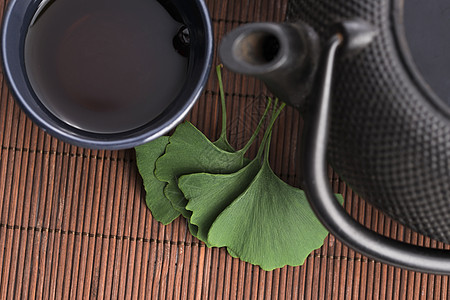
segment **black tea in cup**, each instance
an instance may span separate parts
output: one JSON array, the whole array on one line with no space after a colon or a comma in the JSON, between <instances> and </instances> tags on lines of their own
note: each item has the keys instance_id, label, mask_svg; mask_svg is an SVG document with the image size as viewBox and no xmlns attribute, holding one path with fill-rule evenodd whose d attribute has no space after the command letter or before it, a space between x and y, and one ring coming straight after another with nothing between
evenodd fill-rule
<instances>
[{"instance_id":1,"label":"black tea in cup","mask_svg":"<svg viewBox=\"0 0 450 300\"><path fill-rule=\"evenodd\" d=\"M24 55L26 71L31 85L36 95L47 109L60 119L74 127L94 133L115 133L128 131L144 125L162 113L179 94L186 80L188 60L185 49L181 49L184 43L189 43L189 36L186 28L177 17L157 0L57 0L48 2L34 16L25 39Z\"/></svg>"}]
</instances>

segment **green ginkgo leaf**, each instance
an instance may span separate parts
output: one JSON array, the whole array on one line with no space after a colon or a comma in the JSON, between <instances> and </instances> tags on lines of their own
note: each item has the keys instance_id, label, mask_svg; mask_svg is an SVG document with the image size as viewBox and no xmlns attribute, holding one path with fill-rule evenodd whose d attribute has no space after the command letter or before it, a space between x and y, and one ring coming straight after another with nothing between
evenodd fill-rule
<instances>
[{"instance_id":1,"label":"green ginkgo leaf","mask_svg":"<svg viewBox=\"0 0 450 300\"><path fill-rule=\"evenodd\" d=\"M190 223L196 226L195 236L209 246L207 238L210 227L220 213L236 199L250 184L260 169L265 146L275 121L285 106L283 104L278 110L274 112L269 125L264 135L259 151L254 160L243 168L236 172L231 174L221 174L199 173L181 176L177 185L183 193L188 202L186 209L191 212Z\"/></svg>"},{"instance_id":2,"label":"green ginkgo leaf","mask_svg":"<svg viewBox=\"0 0 450 300\"><path fill-rule=\"evenodd\" d=\"M186 175L181 177L178 184L188 202L186 209L192 212L190 219L190 223L197 226L197 230L196 237L202 241L209 245L207 239L209 230L212 224L221 212L248 187L261 167L261 162L254 160L236 173L216 175L218 174L201 173Z\"/></svg>"},{"instance_id":3,"label":"green ginkgo leaf","mask_svg":"<svg viewBox=\"0 0 450 300\"><path fill-rule=\"evenodd\" d=\"M197 173L228 174L235 172L243 167L248 161L243 157L255 140L261 128L271 105L270 98L267 107L253 135L243 149L235 152L231 152L221 149L209 140L206 136L190 123L186 122L178 126L174 133L170 138L165 154L157 160L155 173L157 178L161 181L167 182L164 192L166 196L171 202L174 208L180 212L185 217L189 219L192 214L186 210L187 201L182 192L178 187L178 178L183 175Z\"/></svg>"},{"instance_id":4,"label":"green ginkgo leaf","mask_svg":"<svg viewBox=\"0 0 450 300\"><path fill-rule=\"evenodd\" d=\"M169 136L164 136L153 141L135 148L136 154L136 160L139 172L143 180L144 187L146 192L146 204L155 219L165 225L169 224L179 216L180 212L174 209L171 203L165 195L164 190L167 184L166 182L157 179L154 173L157 159L163 155L169 142ZM228 143L222 139L214 144L219 147L223 146L225 151L233 151L232 147L227 145Z\"/></svg>"},{"instance_id":5,"label":"green ginkgo leaf","mask_svg":"<svg viewBox=\"0 0 450 300\"><path fill-rule=\"evenodd\" d=\"M270 99L265 112L255 132L245 147L239 151L235 151L230 145L227 139L226 132L226 109L221 70L221 66L217 66L216 70L219 83L220 95L222 107L222 132L219 139L213 144L206 136L191 124L187 122L179 125L169 140L169 144L166 148L165 154L157 160L155 173L158 180L166 182L164 193L176 210L189 220L191 213L184 209L187 203L182 192L178 189L178 178L182 175L201 172L218 173L231 173L241 168L248 161L243 157L256 138L270 107ZM195 235L194 227L190 226L191 232Z\"/></svg>"},{"instance_id":6,"label":"green ginkgo leaf","mask_svg":"<svg viewBox=\"0 0 450 300\"><path fill-rule=\"evenodd\" d=\"M231 255L269 271L286 265L295 266L302 265L309 254L314 250L321 247L328 232L317 219L309 205L304 192L287 184L276 176L270 168L267 149L264 161L260 170L246 190L229 205L216 219L211 226L208 235L208 244L214 247L227 247Z\"/></svg>"},{"instance_id":7,"label":"green ginkgo leaf","mask_svg":"<svg viewBox=\"0 0 450 300\"><path fill-rule=\"evenodd\" d=\"M142 178L146 192L146 204L151 211L154 218L165 225L169 224L180 215L180 212L174 209L171 203L164 193L167 182L158 180L155 175L155 168L156 160L164 154L169 141L169 137L161 137L161 138L135 148L138 168ZM228 152L236 152L228 142L226 134L226 127L227 121L225 99L222 80L221 70L221 66L217 66L217 71L221 98L222 110L222 132L220 138L213 144L218 148ZM191 231L196 227L190 225Z\"/></svg>"},{"instance_id":8,"label":"green ginkgo leaf","mask_svg":"<svg viewBox=\"0 0 450 300\"><path fill-rule=\"evenodd\" d=\"M234 152L229 152L221 149L216 146L210 141L196 128L190 123L183 123L177 127L176 131L170 138L165 154L158 159L156 163L156 177L161 181L168 182L164 191L166 196L171 202L174 208L185 216L184 217L189 218L190 214L185 208L187 203L182 192L178 189L178 179L181 175L206 172L211 173L231 173L243 167L244 163L244 154L242 151Z\"/></svg>"},{"instance_id":9,"label":"green ginkgo leaf","mask_svg":"<svg viewBox=\"0 0 450 300\"><path fill-rule=\"evenodd\" d=\"M169 137L163 136L149 143L135 148L136 152L136 159L138 168L141 175L146 193L146 204L155 219L165 225L170 223L179 216L179 212L175 210L169 200L165 197L164 190L166 183L160 181L156 178L154 173L156 160L165 153L165 149L169 141Z\"/></svg>"}]
</instances>

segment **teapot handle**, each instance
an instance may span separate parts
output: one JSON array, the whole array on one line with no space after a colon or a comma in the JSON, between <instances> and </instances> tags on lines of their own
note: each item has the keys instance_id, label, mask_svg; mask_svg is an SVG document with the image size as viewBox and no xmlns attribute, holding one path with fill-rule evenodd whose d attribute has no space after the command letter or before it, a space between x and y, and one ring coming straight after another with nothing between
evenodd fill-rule
<instances>
[{"instance_id":1,"label":"teapot handle","mask_svg":"<svg viewBox=\"0 0 450 300\"><path fill-rule=\"evenodd\" d=\"M332 81L336 57L340 48L345 48L345 39L343 35L337 33L329 41L324 51L319 72L320 89L314 102L310 103L308 118L305 122L306 128L302 152L304 188L311 206L317 216L328 230L338 239L360 253L379 261L396 266L422 272L450 275L450 251L422 247L409 244L387 238L370 230L354 220L339 203L335 198L328 181L326 156L329 133L330 121Z\"/></svg>"}]
</instances>

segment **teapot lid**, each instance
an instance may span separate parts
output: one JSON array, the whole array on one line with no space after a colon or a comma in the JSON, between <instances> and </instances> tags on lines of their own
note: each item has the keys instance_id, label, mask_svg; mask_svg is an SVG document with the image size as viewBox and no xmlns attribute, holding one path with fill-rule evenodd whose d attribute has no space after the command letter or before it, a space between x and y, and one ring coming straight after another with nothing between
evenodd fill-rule
<instances>
[{"instance_id":1,"label":"teapot lid","mask_svg":"<svg viewBox=\"0 0 450 300\"><path fill-rule=\"evenodd\" d=\"M450 105L450 33L447 29L450 28L450 2L446 0L426 1L415 0L411 1L398 1L397 18L396 27L402 50L405 57L403 58L410 69L414 78L421 87L440 105L444 105L448 109Z\"/></svg>"}]
</instances>

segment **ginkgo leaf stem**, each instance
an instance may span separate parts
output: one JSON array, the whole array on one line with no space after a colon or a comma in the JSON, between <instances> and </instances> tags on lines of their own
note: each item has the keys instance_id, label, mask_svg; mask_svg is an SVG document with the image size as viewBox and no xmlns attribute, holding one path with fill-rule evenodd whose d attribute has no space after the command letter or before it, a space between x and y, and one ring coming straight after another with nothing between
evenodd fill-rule
<instances>
[{"instance_id":1,"label":"ginkgo leaf stem","mask_svg":"<svg viewBox=\"0 0 450 300\"><path fill-rule=\"evenodd\" d=\"M217 75L218 79L220 94L222 109L222 126L220 138L222 139L226 139L227 129L227 118L226 107L224 89L221 70L223 66L224 65L218 65L216 68Z\"/></svg>"},{"instance_id":2,"label":"ginkgo leaf stem","mask_svg":"<svg viewBox=\"0 0 450 300\"><path fill-rule=\"evenodd\" d=\"M267 105L264 113L258 124L256 129L252 136L245 146L240 150L238 152L245 154L250 148L257 137L261 128L262 128L264 122L269 111L271 107L272 100L269 96L268 100L268 104Z\"/></svg>"},{"instance_id":3,"label":"ginkgo leaf stem","mask_svg":"<svg viewBox=\"0 0 450 300\"><path fill-rule=\"evenodd\" d=\"M269 146L265 144L267 143L270 145L272 130L275 123L284 108L286 104L282 103L280 107L273 112L269 125L263 137L260 148L259 149L257 155L258 158L261 158L264 152L268 153L268 150ZM277 107L278 99L275 99L274 109Z\"/></svg>"}]
</instances>

